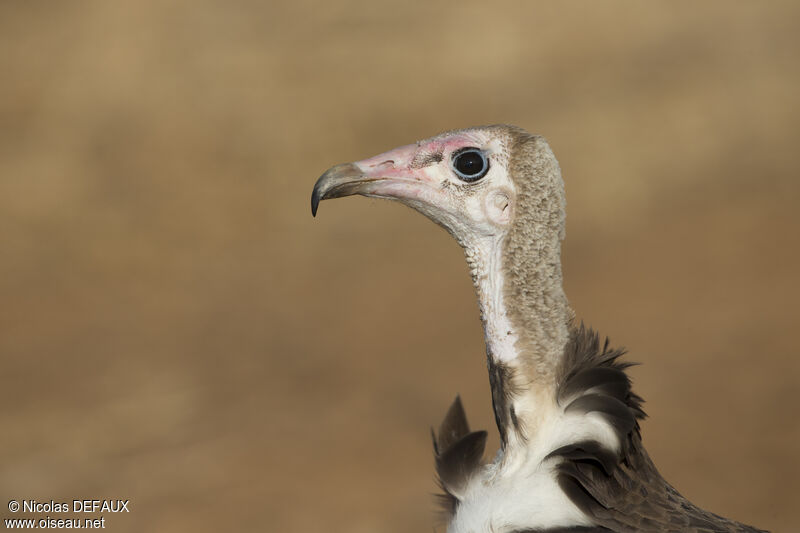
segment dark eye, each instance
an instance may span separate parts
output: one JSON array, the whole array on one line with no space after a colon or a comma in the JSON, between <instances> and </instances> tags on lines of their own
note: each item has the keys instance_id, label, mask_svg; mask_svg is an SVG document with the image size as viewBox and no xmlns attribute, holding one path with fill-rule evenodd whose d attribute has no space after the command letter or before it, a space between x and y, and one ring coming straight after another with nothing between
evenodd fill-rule
<instances>
[{"instance_id":1,"label":"dark eye","mask_svg":"<svg viewBox=\"0 0 800 533\"><path fill-rule=\"evenodd\" d=\"M452 169L461 180L469 183L481 179L487 172L489 168L489 161L483 152L476 148L466 148L455 153L452 158Z\"/></svg>"}]
</instances>

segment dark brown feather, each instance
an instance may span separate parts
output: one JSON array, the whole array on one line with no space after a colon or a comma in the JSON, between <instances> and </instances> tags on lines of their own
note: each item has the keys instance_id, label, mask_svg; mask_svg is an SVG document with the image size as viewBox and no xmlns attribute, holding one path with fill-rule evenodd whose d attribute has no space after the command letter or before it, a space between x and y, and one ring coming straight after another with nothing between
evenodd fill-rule
<instances>
[{"instance_id":1,"label":"dark brown feather","mask_svg":"<svg viewBox=\"0 0 800 533\"><path fill-rule=\"evenodd\" d=\"M451 518L454 514L459 502L458 496L462 494L469 480L481 466L487 437L487 431L480 431L470 432L469 427L460 397L456 396L440 426L438 436L432 431L435 460L438 482L444 493L438 496L440 506L445 514L445 519Z\"/></svg>"},{"instance_id":2,"label":"dark brown feather","mask_svg":"<svg viewBox=\"0 0 800 533\"><path fill-rule=\"evenodd\" d=\"M662 478L643 447L638 420L644 417L641 398L633 393L625 369L631 365L617 360L625 351L610 349L607 339L601 348L598 335L582 325L571 330L571 337L559 373L558 400L569 410L600 413L613 425L623 445L619 454L611 452L596 442L584 442L562 447L549 455L561 459L557 467L559 485L568 497L598 526L620 533L647 532L686 532L753 533L761 530L724 518L699 508L684 498Z\"/></svg>"},{"instance_id":3,"label":"dark brown feather","mask_svg":"<svg viewBox=\"0 0 800 533\"><path fill-rule=\"evenodd\" d=\"M449 408L439 428L438 435L438 439L434 439L437 446L435 450L438 456L440 448L447 451L453 444L470 432L466 416L460 396L457 396Z\"/></svg>"},{"instance_id":4,"label":"dark brown feather","mask_svg":"<svg viewBox=\"0 0 800 533\"><path fill-rule=\"evenodd\" d=\"M479 468L485 447L487 436L487 431L477 431L468 434L461 438L450 447L441 451L440 455L436 459L436 469L443 488L452 494L457 496L463 494L467 484L473 473Z\"/></svg>"},{"instance_id":5,"label":"dark brown feather","mask_svg":"<svg viewBox=\"0 0 800 533\"><path fill-rule=\"evenodd\" d=\"M519 420L513 410L513 398L516 392L513 386L513 371L509 366L501 362L495 361L491 354L487 353L487 363L492 396L493 409L501 440L501 447L505 448L508 439L509 423L513 424L514 428L524 439L524 432Z\"/></svg>"}]
</instances>

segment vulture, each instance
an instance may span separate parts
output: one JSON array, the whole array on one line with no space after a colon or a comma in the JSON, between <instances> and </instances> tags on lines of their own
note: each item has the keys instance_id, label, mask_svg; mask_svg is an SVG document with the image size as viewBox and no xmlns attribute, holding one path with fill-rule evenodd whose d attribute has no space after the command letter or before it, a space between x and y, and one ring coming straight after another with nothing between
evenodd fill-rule
<instances>
[{"instance_id":1,"label":"vulture","mask_svg":"<svg viewBox=\"0 0 800 533\"><path fill-rule=\"evenodd\" d=\"M497 125L450 131L358 162L336 165L325 172L314 185L310 205L314 216L321 200L356 195L396 200L418 211L448 231L463 248L477 295L484 333L493 409L502 445L491 462L483 461L487 432L470 430L461 402L457 397L434 437L435 462L450 533L597 532L755 532L760 530L706 511L688 501L661 476L643 446L639 422L644 416L641 398L633 392L622 350L600 341L598 334L575 320L562 286L560 246L565 236L565 193L559 165L545 138L511 125Z\"/></svg>"}]
</instances>

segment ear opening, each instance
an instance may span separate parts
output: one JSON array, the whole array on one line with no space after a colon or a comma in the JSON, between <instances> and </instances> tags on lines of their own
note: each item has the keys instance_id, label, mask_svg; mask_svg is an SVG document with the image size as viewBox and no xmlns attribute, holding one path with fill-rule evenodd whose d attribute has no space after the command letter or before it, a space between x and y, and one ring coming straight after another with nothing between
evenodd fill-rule
<instances>
[{"instance_id":1,"label":"ear opening","mask_svg":"<svg viewBox=\"0 0 800 533\"><path fill-rule=\"evenodd\" d=\"M484 208L487 218L494 224L500 226L506 226L510 223L512 215L513 207L512 193L505 189L498 189L490 192L487 196L484 204Z\"/></svg>"}]
</instances>

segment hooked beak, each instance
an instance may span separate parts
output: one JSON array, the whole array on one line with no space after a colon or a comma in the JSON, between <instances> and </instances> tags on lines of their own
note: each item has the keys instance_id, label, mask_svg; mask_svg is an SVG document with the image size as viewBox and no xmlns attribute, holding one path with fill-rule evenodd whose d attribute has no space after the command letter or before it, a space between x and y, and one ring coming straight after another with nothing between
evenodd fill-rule
<instances>
[{"instance_id":1,"label":"hooked beak","mask_svg":"<svg viewBox=\"0 0 800 533\"><path fill-rule=\"evenodd\" d=\"M355 163L348 163L334 166L326 171L316 182L312 192L311 205L312 216L316 216L317 209L320 201L325 199L336 198L357 194L362 190L369 181L365 173Z\"/></svg>"},{"instance_id":2,"label":"hooked beak","mask_svg":"<svg viewBox=\"0 0 800 533\"><path fill-rule=\"evenodd\" d=\"M415 144L401 147L362 161L337 165L324 172L314 186L311 198L311 214L315 217L320 201L328 199L356 195L409 201L430 199L434 190L432 186L433 180L426 174L424 166L411 165L419 146Z\"/></svg>"}]
</instances>

